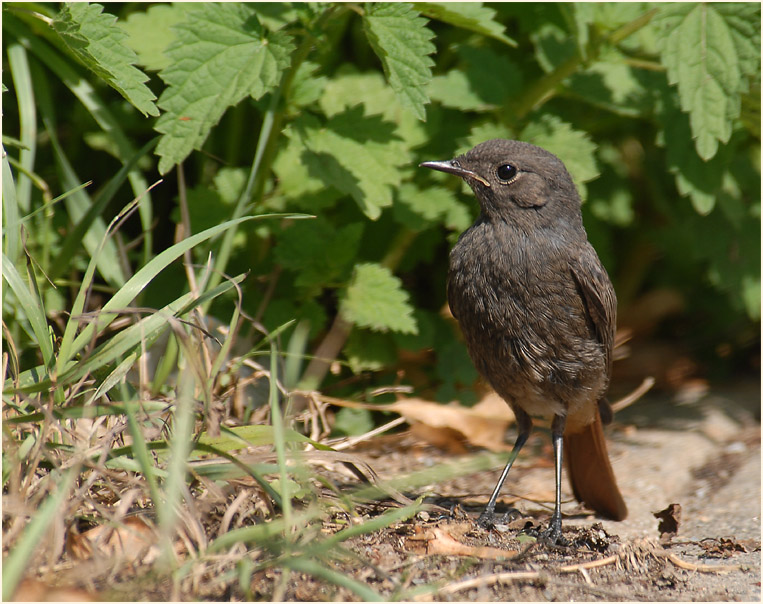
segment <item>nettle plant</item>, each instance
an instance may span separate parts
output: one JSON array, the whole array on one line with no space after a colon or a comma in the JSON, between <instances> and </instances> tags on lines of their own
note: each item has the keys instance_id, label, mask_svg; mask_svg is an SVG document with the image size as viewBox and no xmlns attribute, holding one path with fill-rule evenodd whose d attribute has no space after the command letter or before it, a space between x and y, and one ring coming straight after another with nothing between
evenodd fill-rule
<instances>
[{"instance_id":1,"label":"nettle plant","mask_svg":"<svg viewBox=\"0 0 763 604\"><path fill-rule=\"evenodd\" d=\"M11 263L22 259L22 238L10 227L51 200L37 179L35 157L54 152L59 165L42 179L64 192L88 180L104 183L105 160L88 160L95 155L116 158L139 205L139 237L121 260L112 240L98 253L96 278L117 289L166 242L161 229L173 211L194 233L249 214L306 213L315 218L242 222L191 250L200 264L212 253L211 288L227 273L250 272L242 286L244 311L271 331L296 318L287 348L294 357L313 359L293 373L293 386L324 386L332 358L341 358L352 372L376 371L377 383L393 382L401 359L422 387L434 384L433 397L448 401L476 379L452 323L442 316L447 245L473 220L476 208L453 180L415 168L423 159L446 159L490 137L519 138L547 148L565 161L581 191L589 234L612 275L624 309L648 291L669 287L678 293L691 317L705 320L705 339L745 347L760 313L759 182L760 6L754 3L646 3L501 4L425 3L191 3L113 6L93 4L5 4L3 8L4 54L11 75L4 105L6 132L12 138L19 123L42 119L43 131L26 128L23 140L3 139L9 151L3 170L14 177L17 190L5 196L5 255ZM66 212L50 209L59 228L43 240L33 234L51 215L42 211L26 222L28 251L53 280L82 265L82 248L92 253L105 228L101 214L111 212L112 195L90 198L81 190L62 201ZM181 268L137 295L142 304L161 308L170 286L183 287ZM166 181L146 194L156 170ZM41 296L53 296L47 281L40 279ZM234 294L213 302L221 313ZM31 65L27 81L19 77L23 61ZM176 194L187 204L176 211ZM334 380L348 376L340 367Z\"/></svg>"}]
</instances>

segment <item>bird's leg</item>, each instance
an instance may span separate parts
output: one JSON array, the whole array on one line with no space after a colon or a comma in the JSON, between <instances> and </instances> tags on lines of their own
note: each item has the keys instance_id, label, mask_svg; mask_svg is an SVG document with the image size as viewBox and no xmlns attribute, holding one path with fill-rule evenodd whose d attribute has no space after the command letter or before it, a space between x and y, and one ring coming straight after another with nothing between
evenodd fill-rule
<instances>
[{"instance_id":1,"label":"bird's leg","mask_svg":"<svg viewBox=\"0 0 763 604\"><path fill-rule=\"evenodd\" d=\"M552 424L551 432L554 452L555 474L555 504L554 509L548 529L543 532L541 536L544 541L554 545L562 545L566 543L562 535L561 500L561 492L563 444L563 435L566 422L566 415L555 415Z\"/></svg>"},{"instance_id":2,"label":"bird's leg","mask_svg":"<svg viewBox=\"0 0 763 604\"><path fill-rule=\"evenodd\" d=\"M495 508L497 499L503 484L511 468L521 449L526 442L531 432L532 426L532 420L529 415L519 408L513 409L517 420L518 432L516 440L506 465L501 475L485 509L480 516L477 522L482 528L489 528L495 524ZM505 514L504 518L510 518L519 514L517 510L512 508Z\"/></svg>"}]
</instances>

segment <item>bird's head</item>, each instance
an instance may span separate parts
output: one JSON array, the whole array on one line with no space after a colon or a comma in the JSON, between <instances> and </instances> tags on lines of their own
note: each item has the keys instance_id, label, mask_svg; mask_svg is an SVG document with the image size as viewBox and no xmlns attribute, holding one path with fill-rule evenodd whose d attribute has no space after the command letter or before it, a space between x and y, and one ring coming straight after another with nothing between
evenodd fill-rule
<instances>
[{"instance_id":1,"label":"bird's head","mask_svg":"<svg viewBox=\"0 0 763 604\"><path fill-rule=\"evenodd\" d=\"M582 223L580 215L580 198L571 177L562 162L553 154L539 147L525 142L501 139L492 139L478 145L466 153L451 160L422 162L421 166L461 176L469 185L478 199L484 216L491 220L499 219L529 228L564 224L573 228Z\"/></svg>"}]
</instances>

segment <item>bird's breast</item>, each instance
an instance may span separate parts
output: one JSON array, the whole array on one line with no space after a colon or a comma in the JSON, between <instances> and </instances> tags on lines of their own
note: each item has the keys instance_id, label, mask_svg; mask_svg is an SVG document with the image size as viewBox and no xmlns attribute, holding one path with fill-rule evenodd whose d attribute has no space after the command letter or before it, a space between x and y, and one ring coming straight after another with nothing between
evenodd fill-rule
<instances>
[{"instance_id":1,"label":"bird's breast","mask_svg":"<svg viewBox=\"0 0 763 604\"><path fill-rule=\"evenodd\" d=\"M599 385L596 372L604 376L604 355L593 335L583 302L569 268L569 246L552 237L537 237L508 228L494 228L490 225L477 223L463 234L451 252L448 285L449 304L462 329L470 354L478 370L506 400L518 394L535 400L560 398L569 399Z\"/></svg>"}]
</instances>

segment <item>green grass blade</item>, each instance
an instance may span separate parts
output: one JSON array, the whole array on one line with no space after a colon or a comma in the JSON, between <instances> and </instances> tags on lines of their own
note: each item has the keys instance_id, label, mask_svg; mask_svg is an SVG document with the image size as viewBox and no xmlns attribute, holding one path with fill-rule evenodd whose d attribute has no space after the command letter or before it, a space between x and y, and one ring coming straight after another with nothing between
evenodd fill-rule
<instances>
[{"instance_id":1,"label":"green grass blade","mask_svg":"<svg viewBox=\"0 0 763 604\"><path fill-rule=\"evenodd\" d=\"M167 321L185 314L207 300L223 294L233 286L230 282L225 283L195 299L189 292L155 313L124 330L99 346L87 359L71 362L63 367L63 371L58 373L58 385L68 384L79 379L88 373L105 366L140 347L144 339L148 348L167 326ZM31 393L43 391L51 386L50 378L42 375L39 368L33 368L22 373L19 377L19 387L6 387L7 393ZM59 353L59 359L63 356ZM240 275L239 280L244 278Z\"/></svg>"},{"instance_id":2,"label":"green grass blade","mask_svg":"<svg viewBox=\"0 0 763 604\"><path fill-rule=\"evenodd\" d=\"M200 243L243 221L259 218L264 216L257 217L246 217L233 221L228 221L205 230L182 241L161 252L132 276L114 295L104 306L97 320L86 326L70 345L65 333L59 366L70 361L91 339L95 330L101 330L109 325L115 319L117 315L110 311L127 308L134 299L156 276L184 253Z\"/></svg>"},{"instance_id":3,"label":"green grass blade","mask_svg":"<svg viewBox=\"0 0 763 604\"><path fill-rule=\"evenodd\" d=\"M48 273L50 279L54 280L71 266L72 259L79 248L82 244L85 234L89 229L95 219L103 214L106 207L140 159L150 151L158 141L158 137L155 137L130 158L106 185L102 191L98 194L89 208L66 237ZM147 192L142 195L146 203Z\"/></svg>"},{"instance_id":4,"label":"green grass blade","mask_svg":"<svg viewBox=\"0 0 763 604\"><path fill-rule=\"evenodd\" d=\"M231 530L212 541L207 548L207 553L215 553L240 543L249 543L262 544L282 537L285 527L284 518L277 518L268 522ZM306 525L326 512L320 506L313 506L295 515L293 521L301 525Z\"/></svg>"},{"instance_id":5,"label":"green grass blade","mask_svg":"<svg viewBox=\"0 0 763 604\"><path fill-rule=\"evenodd\" d=\"M295 571L306 573L325 580L336 585L347 588L365 601L378 602L385 601L384 597L366 585L355 580L345 574L333 570L321 564L314 560L301 557L287 558L282 560L283 565Z\"/></svg>"},{"instance_id":6,"label":"green grass blade","mask_svg":"<svg viewBox=\"0 0 763 604\"><path fill-rule=\"evenodd\" d=\"M383 529L395 523L404 521L412 517L422 509L423 504L417 501L414 505L410 505L405 507L392 509L377 517L371 519L359 525L353 525L322 540L314 547L320 551L330 549L341 542L356 536L373 532Z\"/></svg>"},{"instance_id":7,"label":"green grass blade","mask_svg":"<svg viewBox=\"0 0 763 604\"><path fill-rule=\"evenodd\" d=\"M170 440L170 457L167 467L167 479L164 485L164 500L157 510L158 523L166 545L170 547L166 554L171 558L171 540L178 516L178 508L183 497L185 481L188 474L188 462L189 454L192 448L195 413L195 405L194 392L196 385L196 377L190 361L181 354L181 363L187 364L181 370L178 382L177 395L173 418L172 434Z\"/></svg>"},{"instance_id":8,"label":"green grass blade","mask_svg":"<svg viewBox=\"0 0 763 604\"><path fill-rule=\"evenodd\" d=\"M35 35L24 23L7 11L3 13L3 27L15 35L20 43L61 79L64 84L78 99L104 132L115 145L118 157L124 163L135 154L135 149L116 118L96 92L92 85L68 62L62 58L62 54L55 50L39 36ZM149 195L145 204L140 206L140 215L145 239L144 244L144 262L149 260L153 244L151 228L153 219L152 212L153 206ZM135 197L148 189L148 184L139 169L133 169L128 176Z\"/></svg>"},{"instance_id":9,"label":"green grass blade","mask_svg":"<svg viewBox=\"0 0 763 604\"><path fill-rule=\"evenodd\" d=\"M137 408L148 414L160 413L166 411L167 403L163 401L143 400L145 401L133 401L122 403L112 403L108 405L91 404L87 405L75 405L63 407L55 407L50 411L57 420L86 418L91 419L104 416L113 416L134 413ZM28 414L20 415L14 417L4 418L3 422L10 425L28 423L36 423L42 421L46 416L42 411Z\"/></svg>"},{"instance_id":10,"label":"green grass blade","mask_svg":"<svg viewBox=\"0 0 763 604\"><path fill-rule=\"evenodd\" d=\"M7 50L8 62L14 85L19 113L20 131L20 141L23 146L20 150L19 157L20 164L25 171L33 172L36 151L37 125L36 106L30 70L26 51L21 45L14 43L9 46ZM19 175L16 190L17 202L22 211L26 214L31 208L31 202L32 180L23 174Z\"/></svg>"},{"instance_id":11,"label":"green grass blade","mask_svg":"<svg viewBox=\"0 0 763 604\"><path fill-rule=\"evenodd\" d=\"M2 160L2 187L3 225L2 234L4 241L4 254L12 265L18 261L21 252L20 223L18 204L16 196L16 188L13 177L8 158L4 148L2 148L3 157Z\"/></svg>"},{"instance_id":12,"label":"green grass blade","mask_svg":"<svg viewBox=\"0 0 763 604\"><path fill-rule=\"evenodd\" d=\"M129 372L133 367L137 359L137 353L132 353L119 363L115 369L101 382L93 393L83 405L88 408L98 398L107 393L119 383Z\"/></svg>"},{"instance_id":13,"label":"green grass blade","mask_svg":"<svg viewBox=\"0 0 763 604\"><path fill-rule=\"evenodd\" d=\"M128 428L133 440L132 447L132 453L139 466L148 485L150 494L156 510L162 503L157 477L154 469L154 465L147 446L142 430L135 413L134 405L127 404L124 409L128 419Z\"/></svg>"},{"instance_id":14,"label":"green grass blade","mask_svg":"<svg viewBox=\"0 0 763 604\"><path fill-rule=\"evenodd\" d=\"M285 537L289 538L292 517L291 500L289 489L288 472L286 464L286 440L284 426L280 408L279 399L280 394L277 386L278 366L278 357L275 343L271 338L270 347L270 372L269 381L270 385L269 396L269 402L271 410L271 421L273 429L273 436L279 470L280 484L281 488L282 510L286 528Z\"/></svg>"},{"instance_id":15,"label":"green grass blade","mask_svg":"<svg viewBox=\"0 0 763 604\"><path fill-rule=\"evenodd\" d=\"M121 266L116 245L113 240L106 238L107 228L100 216L95 216L81 240L90 257L95 259L98 271L109 284L115 287L119 287L125 283L126 279ZM40 104L46 130L50 138L62 184L68 189L75 189L82 181L75 172L58 140L54 123L44 104ZM92 200L85 190L78 190L65 199L65 204L69 218L75 223L81 221L93 204Z\"/></svg>"},{"instance_id":16,"label":"green grass blade","mask_svg":"<svg viewBox=\"0 0 763 604\"><path fill-rule=\"evenodd\" d=\"M93 281L97 263L97 257L92 255L81 281L80 287L74 300L59 349L59 354L57 362L57 372L61 374L76 351L72 351L72 346L78 325L77 317L83 312L90 288ZM138 200L134 200L113 219L106 230L97 251L105 244L109 234L124 214L130 210Z\"/></svg>"},{"instance_id":17,"label":"green grass blade","mask_svg":"<svg viewBox=\"0 0 763 604\"><path fill-rule=\"evenodd\" d=\"M12 262L3 253L2 260L2 275L13 291L18 301L20 307L27 316L41 351L44 363L49 372L53 369L55 362L52 338L45 314L39 296L33 294L34 284L27 285Z\"/></svg>"}]
</instances>

